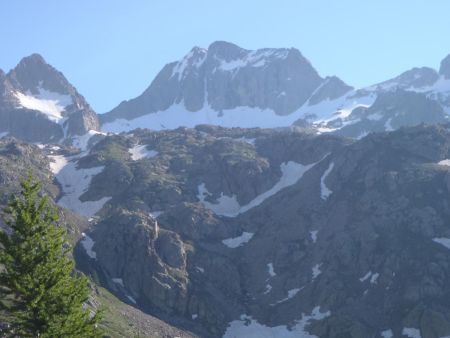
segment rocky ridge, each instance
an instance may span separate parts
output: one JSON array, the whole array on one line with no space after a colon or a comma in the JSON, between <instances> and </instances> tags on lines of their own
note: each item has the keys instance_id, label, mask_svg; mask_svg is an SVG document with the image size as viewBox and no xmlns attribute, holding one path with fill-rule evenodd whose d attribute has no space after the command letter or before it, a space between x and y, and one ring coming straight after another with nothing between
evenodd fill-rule
<instances>
[{"instance_id":1,"label":"rocky ridge","mask_svg":"<svg viewBox=\"0 0 450 338\"><path fill-rule=\"evenodd\" d=\"M364 88L355 89L334 76L322 78L308 60L297 49L261 49L250 51L226 42L219 41L213 43L206 49L195 47L181 60L166 65L142 94L135 98L121 103L113 110L100 116L102 127L105 131L118 133L144 127L155 130L174 129L181 126L192 127L201 124L210 124L228 127L256 127L269 128L296 125L313 130L319 133L330 132L352 137L375 131L395 129L401 126L436 123L435 117L426 115L427 107L419 112L408 112L409 118L399 120L396 116L405 112L385 111L383 120L395 119L394 128L388 124L382 127L369 120L361 120L355 117L360 109L371 107L380 96L398 93L398 100L402 100L403 91L415 93L431 101L430 105L437 103L447 115L450 111L450 82L448 74L448 57L443 60L439 71L426 67L411 69L390 80ZM351 124L352 128L344 128Z\"/></svg>"},{"instance_id":2,"label":"rocky ridge","mask_svg":"<svg viewBox=\"0 0 450 338\"><path fill-rule=\"evenodd\" d=\"M6 74L0 70L0 134L13 136L29 142L52 143L62 142L77 143L90 134L98 132L100 128L97 116L86 101L67 80L62 73L46 63L42 56L34 54L21 60L17 66Z\"/></svg>"}]
</instances>

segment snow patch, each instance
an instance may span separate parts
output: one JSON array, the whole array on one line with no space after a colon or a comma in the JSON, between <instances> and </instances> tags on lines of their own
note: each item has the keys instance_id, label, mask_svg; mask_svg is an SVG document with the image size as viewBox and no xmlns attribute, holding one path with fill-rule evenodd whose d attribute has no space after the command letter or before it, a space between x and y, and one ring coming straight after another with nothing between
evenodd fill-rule
<instances>
[{"instance_id":1,"label":"snow patch","mask_svg":"<svg viewBox=\"0 0 450 338\"><path fill-rule=\"evenodd\" d=\"M198 318L198 314L192 314L191 318L194 320L196 320Z\"/></svg>"},{"instance_id":2,"label":"snow patch","mask_svg":"<svg viewBox=\"0 0 450 338\"><path fill-rule=\"evenodd\" d=\"M198 186L198 198L201 203L218 215L230 217L234 217L251 209L261 204L267 199L287 187L293 185L298 182L305 172L312 168L315 164L304 165L291 161L280 165L282 175L280 179L272 188L256 197L245 206L240 206L234 194L231 198L222 194L217 200L217 203L210 203L204 199L210 194L206 188L205 184L203 183Z\"/></svg>"},{"instance_id":3,"label":"snow patch","mask_svg":"<svg viewBox=\"0 0 450 338\"><path fill-rule=\"evenodd\" d=\"M312 230L311 232L310 230L310 235L313 242L314 243L318 242L317 241L318 230Z\"/></svg>"},{"instance_id":4,"label":"snow patch","mask_svg":"<svg viewBox=\"0 0 450 338\"><path fill-rule=\"evenodd\" d=\"M450 166L450 159L445 159L440 161L436 164L446 166Z\"/></svg>"},{"instance_id":5,"label":"snow patch","mask_svg":"<svg viewBox=\"0 0 450 338\"><path fill-rule=\"evenodd\" d=\"M362 139L363 138L369 134L369 132L364 130L365 131L363 131L355 138L358 140Z\"/></svg>"},{"instance_id":6,"label":"snow patch","mask_svg":"<svg viewBox=\"0 0 450 338\"><path fill-rule=\"evenodd\" d=\"M220 215L231 217L237 216L240 212L241 207L238 202L235 195L231 197L223 195L223 192L219 198L218 197L217 203L211 203L205 200L208 195L211 195L207 189L204 183L201 183L198 187L198 193L197 197L202 204L206 207L213 211L215 214Z\"/></svg>"},{"instance_id":7,"label":"snow patch","mask_svg":"<svg viewBox=\"0 0 450 338\"><path fill-rule=\"evenodd\" d=\"M241 137L236 140L238 140L251 144L251 145L255 145L256 138L249 138L245 137Z\"/></svg>"},{"instance_id":8,"label":"snow patch","mask_svg":"<svg viewBox=\"0 0 450 338\"><path fill-rule=\"evenodd\" d=\"M376 284L377 282L378 276L379 278L379 273L376 273L372 275L370 281L371 284Z\"/></svg>"},{"instance_id":9,"label":"snow patch","mask_svg":"<svg viewBox=\"0 0 450 338\"><path fill-rule=\"evenodd\" d=\"M276 303L271 304L269 305L274 306L287 301L297 295L304 287L300 287L302 288L297 288L289 290L288 291L288 296L285 298L276 302Z\"/></svg>"},{"instance_id":10,"label":"snow patch","mask_svg":"<svg viewBox=\"0 0 450 338\"><path fill-rule=\"evenodd\" d=\"M275 277L276 275L275 271L274 270L273 263L268 263L267 266L269 275L271 276L269 277Z\"/></svg>"},{"instance_id":11,"label":"snow patch","mask_svg":"<svg viewBox=\"0 0 450 338\"><path fill-rule=\"evenodd\" d=\"M358 280L360 280L360 282L364 282L365 281L371 277L372 273L370 270L368 273Z\"/></svg>"},{"instance_id":12,"label":"snow patch","mask_svg":"<svg viewBox=\"0 0 450 338\"><path fill-rule=\"evenodd\" d=\"M313 281L322 273L320 269L320 266L323 264L315 264L317 265L313 266L312 271L312 279Z\"/></svg>"},{"instance_id":13,"label":"snow patch","mask_svg":"<svg viewBox=\"0 0 450 338\"><path fill-rule=\"evenodd\" d=\"M330 174L334 167L334 162L331 162L329 166L322 176L321 179L321 196L322 200L326 200L332 193L332 190L331 190L326 186L325 181L329 174Z\"/></svg>"},{"instance_id":14,"label":"snow patch","mask_svg":"<svg viewBox=\"0 0 450 338\"><path fill-rule=\"evenodd\" d=\"M249 66L254 67L261 67L265 66L268 58L273 57L280 58L282 59L287 57L288 51L286 50L280 50L270 49L266 50L251 51L244 58L234 59L229 61L223 60L217 60L221 62L218 69L222 71L236 71L241 68Z\"/></svg>"},{"instance_id":15,"label":"snow patch","mask_svg":"<svg viewBox=\"0 0 450 338\"><path fill-rule=\"evenodd\" d=\"M233 249L241 246L250 241L254 235L254 233L244 232L240 236L223 240L222 239L222 243L228 247Z\"/></svg>"},{"instance_id":16,"label":"snow patch","mask_svg":"<svg viewBox=\"0 0 450 338\"><path fill-rule=\"evenodd\" d=\"M394 336L392 330L388 329L389 330L385 330L381 332L381 334L382 338L393 338Z\"/></svg>"},{"instance_id":17,"label":"snow patch","mask_svg":"<svg viewBox=\"0 0 450 338\"><path fill-rule=\"evenodd\" d=\"M158 155L158 152L154 150L149 150L147 149L147 145L136 145L130 149L129 148L129 152L131 155L132 160L135 161L139 160L143 158L150 158L154 157Z\"/></svg>"},{"instance_id":18,"label":"snow patch","mask_svg":"<svg viewBox=\"0 0 450 338\"><path fill-rule=\"evenodd\" d=\"M44 89L40 87L38 88L39 94L35 95L32 94L28 91L27 93L15 92L14 94L18 100L21 107L29 109L38 111L46 115L48 119L54 122L58 123L63 120L62 114L65 110L65 108L73 103L71 96L53 92Z\"/></svg>"},{"instance_id":19,"label":"snow patch","mask_svg":"<svg viewBox=\"0 0 450 338\"><path fill-rule=\"evenodd\" d=\"M373 113L367 116L368 121L369 120L374 121L378 121L382 119L383 117L384 116L380 113Z\"/></svg>"},{"instance_id":20,"label":"snow patch","mask_svg":"<svg viewBox=\"0 0 450 338\"><path fill-rule=\"evenodd\" d=\"M120 286L124 287L124 284L122 279L120 278L112 278L112 281L117 284L122 285Z\"/></svg>"},{"instance_id":21,"label":"snow patch","mask_svg":"<svg viewBox=\"0 0 450 338\"><path fill-rule=\"evenodd\" d=\"M274 327L271 327L261 324L250 316L244 315L241 316L240 320L231 321L228 326L223 338L234 338L238 337L253 338L318 338L317 336L313 335L306 331L306 327L313 321L323 320L331 315L330 311L324 312L325 313L320 312L320 307L315 307L312 311L310 315L302 314L301 320L297 320L293 326L288 328L287 324Z\"/></svg>"},{"instance_id":22,"label":"snow patch","mask_svg":"<svg viewBox=\"0 0 450 338\"><path fill-rule=\"evenodd\" d=\"M265 280L268 281L272 278L276 276L276 274L274 270L273 263L268 263L267 266L268 272L270 277ZM264 293L264 294L268 294L272 289L272 285L271 287L270 283L267 283L265 292Z\"/></svg>"},{"instance_id":23,"label":"snow patch","mask_svg":"<svg viewBox=\"0 0 450 338\"><path fill-rule=\"evenodd\" d=\"M178 81L182 80L185 74L185 72L189 66L193 67L198 68L202 65L206 58L206 50L204 49L198 49L197 51L201 54L196 57L198 58L193 58L195 53L193 49L180 61L176 63L172 71L172 74L170 78L174 77L175 76L177 77Z\"/></svg>"},{"instance_id":24,"label":"snow patch","mask_svg":"<svg viewBox=\"0 0 450 338\"><path fill-rule=\"evenodd\" d=\"M5 137L10 133L8 132L1 132L0 135L0 139Z\"/></svg>"},{"instance_id":25,"label":"snow patch","mask_svg":"<svg viewBox=\"0 0 450 338\"><path fill-rule=\"evenodd\" d=\"M310 105L308 101L296 111L288 115L278 115L271 109L262 109L255 107L242 106L231 109L225 109L220 112L216 111L205 103L203 108L194 112L187 111L183 101L179 103L174 104L165 110L147 114L131 120L121 119L117 119L102 126L102 130L106 132L119 133L133 130L139 128L146 128L155 130L174 129L181 127L185 127L192 128L201 124L205 124L218 125L224 127L231 127L252 128L256 127L265 128L288 127L298 120L307 118L318 125L340 118L348 117L352 110L358 107L369 107L375 101L376 95L372 94L362 97L356 99L351 96L355 94L354 91L334 100L325 100L314 105ZM335 130L331 129L327 131Z\"/></svg>"},{"instance_id":26,"label":"snow patch","mask_svg":"<svg viewBox=\"0 0 450 338\"><path fill-rule=\"evenodd\" d=\"M134 304L136 304L137 303L135 299L131 296L130 295L126 295L127 298Z\"/></svg>"},{"instance_id":27,"label":"snow patch","mask_svg":"<svg viewBox=\"0 0 450 338\"><path fill-rule=\"evenodd\" d=\"M65 157L61 155L62 156L49 156L50 162L50 164L49 162L51 172L56 175L67 165L68 161L69 160Z\"/></svg>"},{"instance_id":28,"label":"snow patch","mask_svg":"<svg viewBox=\"0 0 450 338\"><path fill-rule=\"evenodd\" d=\"M88 147L89 141L93 136L98 135L107 135L104 133L93 130L89 130L86 134L82 135L77 135L72 138L72 142L73 146L78 148L83 151L86 151Z\"/></svg>"},{"instance_id":29,"label":"snow patch","mask_svg":"<svg viewBox=\"0 0 450 338\"><path fill-rule=\"evenodd\" d=\"M432 240L437 243L442 245L448 249L450 249L450 238L447 238L441 237L439 238L433 238Z\"/></svg>"},{"instance_id":30,"label":"snow patch","mask_svg":"<svg viewBox=\"0 0 450 338\"><path fill-rule=\"evenodd\" d=\"M56 155L54 156L48 156L51 160L50 166L52 171L55 175L62 188L63 196L59 199L58 204L62 207L69 209L83 216L90 217L97 213L112 197L104 197L96 201L87 201L83 202L79 199L89 188L92 178L103 171L104 166L85 169L77 169L77 161L71 160L61 155Z\"/></svg>"},{"instance_id":31,"label":"snow patch","mask_svg":"<svg viewBox=\"0 0 450 338\"><path fill-rule=\"evenodd\" d=\"M93 247L95 244L95 243L92 238L87 235L84 233L82 233L82 237L81 244L85 250L87 255L91 258L94 259L96 259L96 253L93 249Z\"/></svg>"},{"instance_id":32,"label":"snow patch","mask_svg":"<svg viewBox=\"0 0 450 338\"><path fill-rule=\"evenodd\" d=\"M160 215L164 213L164 211L153 211L149 213L150 217L154 218L152 219L157 219Z\"/></svg>"},{"instance_id":33,"label":"snow patch","mask_svg":"<svg viewBox=\"0 0 450 338\"><path fill-rule=\"evenodd\" d=\"M394 129L391 124L392 120L392 118L389 118L385 123L385 131L394 131Z\"/></svg>"},{"instance_id":34,"label":"snow patch","mask_svg":"<svg viewBox=\"0 0 450 338\"><path fill-rule=\"evenodd\" d=\"M420 330L415 328L403 328L402 333L404 335L405 335L410 338L421 338Z\"/></svg>"},{"instance_id":35,"label":"snow patch","mask_svg":"<svg viewBox=\"0 0 450 338\"><path fill-rule=\"evenodd\" d=\"M368 273L358 280L360 280L360 282L364 282L370 278L370 283L372 284L376 284L379 276L379 273L372 273L372 271L369 271Z\"/></svg>"}]
</instances>

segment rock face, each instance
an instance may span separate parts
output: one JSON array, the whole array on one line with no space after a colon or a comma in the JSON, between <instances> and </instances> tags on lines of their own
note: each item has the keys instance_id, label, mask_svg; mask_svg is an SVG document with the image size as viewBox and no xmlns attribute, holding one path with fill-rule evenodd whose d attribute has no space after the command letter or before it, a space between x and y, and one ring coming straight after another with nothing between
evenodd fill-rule
<instances>
[{"instance_id":1,"label":"rock face","mask_svg":"<svg viewBox=\"0 0 450 338\"><path fill-rule=\"evenodd\" d=\"M35 177L41 181L47 193L52 197L56 197L57 193L57 188L52 185L53 178L48 166L48 162L47 158L37 146L18 141L12 138L2 138L0 141L0 208L2 209L7 204L10 194L18 192L20 188L20 181L25 178L28 172L31 171Z\"/></svg>"},{"instance_id":2,"label":"rock face","mask_svg":"<svg viewBox=\"0 0 450 338\"><path fill-rule=\"evenodd\" d=\"M397 337L410 328L425 337L439 338L450 334L450 305L445 299L449 290L450 233L445 225L450 214L449 169L450 125L434 126L421 125L392 132L373 133L358 141L327 135L313 136L295 130L229 129L209 126L158 132L140 130L100 141L80 163L105 166L105 170L93 179L87 194L105 195L105 181L121 182L116 186L109 185L107 194L113 197L99 214L90 234L93 239L96 258L88 260L91 266L101 272L105 285L124 299L183 328L188 328L205 337L247 337L253 328L265 334L308 334L320 337L376 337L389 330ZM361 115L368 116L397 102L398 95L388 93ZM425 101L419 94L404 93L404 99L419 108ZM134 148L146 144L147 155L138 159L131 157Z\"/></svg>"},{"instance_id":3,"label":"rock face","mask_svg":"<svg viewBox=\"0 0 450 338\"><path fill-rule=\"evenodd\" d=\"M426 67L419 68L414 68L403 73L393 79L383 82L376 86L385 90L390 88L407 90L408 89L414 89L423 88L428 86L432 86L439 78L439 74L434 69Z\"/></svg>"},{"instance_id":4,"label":"rock face","mask_svg":"<svg viewBox=\"0 0 450 338\"><path fill-rule=\"evenodd\" d=\"M55 142L84 135L90 130L99 130L98 118L85 100L66 79L64 75L46 63L44 59L37 53L23 59L17 66L6 75L0 71L0 133L6 133L27 141L44 143Z\"/></svg>"},{"instance_id":5,"label":"rock face","mask_svg":"<svg viewBox=\"0 0 450 338\"><path fill-rule=\"evenodd\" d=\"M316 71L297 49L261 49L253 51L246 50L230 43L218 41L210 45L208 49L194 48L181 61L168 64L160 72L150 86L143 94L132 100L123 102L116 108L110 112L101 116L102 123L110 122L120 118L130 120L144 115L166 110L175 105L182 105L188 112L195 112L208 108L218 113L240 107L244 107L273 110L276 114L283 115L290 114L302 106L319 86L323 84L327 87L321 96L333 98L352 89L336 77L325 80L321 78Z\"/></svg>"},{"instance_id":6,"label":"rock face","mask_svg":"<svg viewBox=\"0 0 450 338\"><path fill-rule=\"evenodd\" d=\"M323 82L320 87L317 88L311 96L307 102L311 105L315 105L321 102L329 100L334 100L345 95L346 93L350 92L353 88L344 83L342 80L337 77L333 76L331 77L327 77Z\"/></svg>"},{"instance_id":7,"label":"rock face","mask_svg":"<svg viewBox=\"0 0 450 338\"><path fill-rule=\"evenodd\" d=\"M362 107L353 110L349 116L343 119L336 119L325 125L331 129L337 129L334 133L354 138L360 138L365 136L370 132L393 131L402 127L418 125L422 123L431 125L434 124L444 123L449 120L449 116L443 109L439 103L422 94L399 89L394 92L387 92L379 94L375 102L368 108Z\"/></svg>"}]
</instances>

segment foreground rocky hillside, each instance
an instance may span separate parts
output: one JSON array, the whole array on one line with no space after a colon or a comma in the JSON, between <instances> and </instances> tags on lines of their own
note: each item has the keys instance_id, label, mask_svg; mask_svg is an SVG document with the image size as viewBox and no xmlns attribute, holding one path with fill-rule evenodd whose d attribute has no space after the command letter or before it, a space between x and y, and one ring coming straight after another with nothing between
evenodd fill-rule
<instances>
[{"instance_id":1,"label":"foreground rocky hillside","mask_svg":"<svg viewBox=\"0 0 450 338\"><path fill-rule=\"evenodd\" d=\"M62 165L53 168L57 182L66 179L59 203L90 219L90 228L75 250L79 266L124 301L179 327L205 337L409 337L435 338L450 335L449 275L450 233L446 224L450 216L448 178L450 166L450 125L405 127L395 132L371 134L357 141L330 135L315 136L293 129L229 129L211 126L155 132L140 130L104 138L88 152L73 154L55 153L49 160ZM69 177L83 177L89 180L81 189L72 189Z\"/></svg>"},{"instance_id":2,"label":"foreground rocky hillside","mask_svg":"<svg viewBox=\"0 0 450 338\"><path fill-rule=\"evenodd\" d=\"M19 182L30 173L42 183L44 193L48 195L52 201L57 199L60 194L60 188L52 173L50 164L55 164L49 161L49 157L57 150L62 150L61 146L55 145L45 147L28 144L9 137L0 139L0 209L3 210L12 194L20 190ZM196 336L173 327L162 321L152 316L121 302L107 291L92 283L92 297L88 305L105 309L104 319L101 324L109 336L116 338L123 338L142 335L153 338L172 338L177 336L185 338L192 338ZM69 239L73 244L83 237L82 232L88 228L89 224L87 219L67 209L60 208L59 212L61 224L67 229ZM0 310L0 325L7 321L8 314ZM65 149L67 154L77 153L75 149ZM7 230L5 225L0 217L0 228Z\"/></svg>"}]
</instances>

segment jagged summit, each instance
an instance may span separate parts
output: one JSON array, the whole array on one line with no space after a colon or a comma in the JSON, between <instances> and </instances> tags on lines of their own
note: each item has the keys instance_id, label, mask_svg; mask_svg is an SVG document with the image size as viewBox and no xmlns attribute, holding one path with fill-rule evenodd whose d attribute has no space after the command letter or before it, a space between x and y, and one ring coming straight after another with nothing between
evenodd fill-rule
<instances>
[{"instance_id":1,"label":"jagged summit","mask_svg":"<svg viewBox=\"0 0 450 338\"><path fill-rule=\"evenodd\" d=\"M201 123L206 123L218 114L231 124L239 125L245 121L238 121L246 116L245 111L239 116L228 117L226 111L247 108L254 111L268 111L275 116L286 116L297 110L306 102L319 86L325 82L307 59L295 48L266 48L255 50L247 50L229 42L215 41L206 49L195 47L179 61L168 64L163 68L143 94L134 99L123 102L116 108L100 117L104 124L118 119L131 120L151 114L158 114L167 110L175 109L199 113L191 118ZM336 81L333 90L341 93L351 88L341 81ZM172 125L172 120L177 119L182 123L183 117L176 116L160 123ZM332 93L323 95L333 97Z\"/></svg>"},{"instance_id":2,"label":"jagged summit","mask_svg":"<svg viewBox=\"0 0 450 338\"><path fill-rule=\"evenodd\" d=\"M41 55L33 54L22 59L17 66L6 74L0 72L0 133L9 135L32 142L61 142L73 140L85 135L91 131L96 131L100 130L97 116L86 101L69 82L62 73L47 63Z\"/></svg>"}]
</instances>

